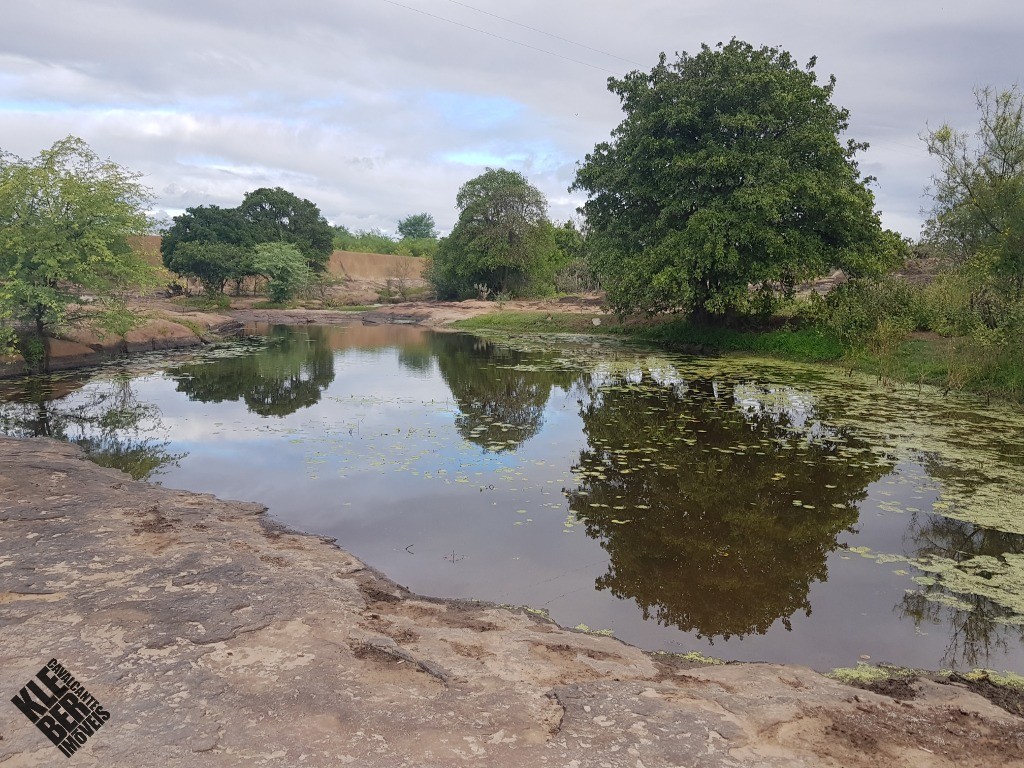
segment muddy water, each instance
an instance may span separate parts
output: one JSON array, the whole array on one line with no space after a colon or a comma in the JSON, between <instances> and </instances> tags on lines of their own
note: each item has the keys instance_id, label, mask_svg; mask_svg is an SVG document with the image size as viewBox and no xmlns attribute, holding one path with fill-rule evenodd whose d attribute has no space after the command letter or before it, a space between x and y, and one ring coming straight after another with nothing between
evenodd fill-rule
<instances>
[{"instance_id":1,"label":"muddy water","mask_svg":"<svg viewBox=\"0 0 1024 768\"><path fill-rule=\"evenodd\" d=\"M1024 417L1016 410L909 388L896 391L828 369L745 358L694 358L592 339L492 339L396 326L325 328L257 327L260 337L199 355L148 358L91 372L5 384L0 396L0 428L13 435L46 434L81 443L95 460L171 486L266 503L275 518L296 528L335 537L342 546L417 592L531 606L570 626L605 632L646 648L738 659L802 663L823 669L870 660L934 669L981 666L1024 673Z\"/></svg>"}]
</instances>

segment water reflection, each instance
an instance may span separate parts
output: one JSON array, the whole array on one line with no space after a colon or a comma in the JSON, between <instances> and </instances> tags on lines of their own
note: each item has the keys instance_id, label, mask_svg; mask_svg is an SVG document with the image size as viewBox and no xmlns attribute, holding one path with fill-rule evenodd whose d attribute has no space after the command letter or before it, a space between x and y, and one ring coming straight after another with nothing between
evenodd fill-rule
<instances>
[{"instance_id":1,"label":"water reflection","mask_svg":"<svg viewBox=\"0 0 1024 768\"><path fill-rule=\"evenodd\" d=\"M542 356L526 353L479 338L461 334L443 334L435 337L432 349L440 372L460 410L456 418L456 428L463 439L494 452L516 451L523 442L535 436L543 426L545 409L553 387L570 388L582 374L549 365Z\"/></svg>"},{"instance_id":2,"label":"water reflection","mask_svg":"<svg viewBox=\"0 0 1024 768\"><path fill-rule=\"evenodd\" d=\"M645 374L637 381L621 377L601 389L581 410L588 447L580 453L576 469L582 477L578 488L568 492L570 507L609 554L608 570L596 583L617 597L636 600L646 617L709 638L764 633L777 619L788 628L794 612L812 613L807 594L813 582L827 580L826 555L837 548L837 535L857 523L857 502L864 498L867 486L888 470L877 461L857 458L861 445L844 432L825 430L802 403L786 408L787 393L747 383L737 387L701 378L683 385L662 383Z\"/></svg>"},{"instance_id":3,"label":"water reflection","mask_svg":"<svg viewBox=\"0 0 1024 768\"><path fill-rule=\"evenodd\" d=\"M179 366L170 369L169 374L177 380L177 391L184 393L191 400L215 403L242 400L250 411L261 416L283 417L318 403L323 392L335 379L334 354L327 337L327 329L315 326L297 327L275 326L269 329L267 347L255 354Z\"/></svg>"},{"instance_id":4,"label":"water reflection","mask_svg":"<svg viewBox=\"0 0 1024 768\"><path fill-rule=\"evenodd\" d=\"M16 384L7 384L0 392L0 432L17 437L48 437L71 442L81 447L91 459L102 466L115 468L127 473L136 480L149 478L181 459L183 454L169 451L169 440L153 437L161 429L160 412L155 405L141 402L135 393L130 374L122 373L108 379L88 383L85 376L35 377Z\"/></svg>"},{"instance_id":5,"label":"water reflection","mask_svg":"<svg viewBox=\"0 0 1024 768\"><path fill-rule=\"evenodd\" d=\"M915 579L921 588L907 592L897 610L901 618L910 618L918 628L926 631L938 626L947 626L948 642L942 662L951 667L982 665L997 652L1004 652L1024 641L1024 626L1020 625L1021 599L1019 594L1024 537L937 515L913 514L905 538L913 560L926 574Z\"/></svg>"},{"instance_id":6,"label":"water reflection","mask_svg":"<svg viewBox=\"0 0 1024 768\"><path fill-rule=\"evenodd\" d=\"M851 663L862 653L893 662L932 667L1019 662L1024 641L1024 544L1018 514L992 515L1017 477L1022 457L1004 458L1014 422L987 411L958 418L957 404L943 403L941 411L860 385L859 395L848 378L755 361L679 358L626 346L493 340L408 327L355 325L346 327L262 327L265 340L190 356L153 358L132 375L77 375L30 380L0 392L0 429L10 434L51 436L79 443L101 463L180 487L266 502L284 523L330 536L415 590L548 608L557 620L613 629L619 637L649 648L710 651L731 657L808 662L820 668ZM224 409L196 403L244 403Z\"/></svg>"}]
</instances>

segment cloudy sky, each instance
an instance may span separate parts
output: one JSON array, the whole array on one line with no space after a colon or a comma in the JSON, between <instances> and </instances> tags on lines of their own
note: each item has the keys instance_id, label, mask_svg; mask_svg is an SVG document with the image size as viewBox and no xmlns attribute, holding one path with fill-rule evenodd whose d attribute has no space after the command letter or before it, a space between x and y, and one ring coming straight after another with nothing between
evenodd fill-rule
<instances>
[{"instance_id":1,"label":"cloudy sky","mask_svg":"<svg viewBox=\"0 0 1024 768\"><path fill-rule=\"evenodd\" d=\"M582 199L567 192L576 163L622 119L618 101L606 88L607 77L653 66L660 52L690 51L731 38L784 47L802 61L817 54L819 78L837 75L836 102L852 111L850 137L871 142L860 167L879 179L874 191L885 224L913 237L919 233L926 183L935 169L919 137L928 125L975 126L974 87L1024 84L1024 5L1018 0L864 0L853 2L730 0L523 0L513 3L490 0L276 0L25 0L5 3L0 59L0 148L28 158L69 133L82 137L99 153L144 174L159 213L173 215L194 204L237 205L245 192L263 186L282 186L317 203L329 221L356 229L394 229L399 217L428 210L444 230L455 224L455 191L489 165L519 169L548 196L553 219L572 217Z\"/></svg>"}]
</instances>

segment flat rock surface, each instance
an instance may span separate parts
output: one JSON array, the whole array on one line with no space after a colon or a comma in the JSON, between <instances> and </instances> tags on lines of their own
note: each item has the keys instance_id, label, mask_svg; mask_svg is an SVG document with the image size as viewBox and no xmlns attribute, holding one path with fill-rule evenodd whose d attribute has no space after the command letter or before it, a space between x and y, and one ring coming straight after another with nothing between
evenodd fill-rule
<instances>
[{"instance_id":1,"label":"flat rock surface","mask_svg":"<svg viewBox=\"0 0 1024 768\"><path fill-rule=\"evenodd\" d=\"M703 666L672 663L612 639L569 631L528 613L482 604L427 599L409 593L327 541L273 527L257 506L143 484L85 461L77 448L51 441L0 439L0 738L0 766L457 766L704 766L1024 766L1024 722L958 686L916 681L917 698L903 702L843 685L805 668L762 664ZM68 761L9 701L52 658L59 660L110 713L110 720Z\"/></svg>"}]
</instances>

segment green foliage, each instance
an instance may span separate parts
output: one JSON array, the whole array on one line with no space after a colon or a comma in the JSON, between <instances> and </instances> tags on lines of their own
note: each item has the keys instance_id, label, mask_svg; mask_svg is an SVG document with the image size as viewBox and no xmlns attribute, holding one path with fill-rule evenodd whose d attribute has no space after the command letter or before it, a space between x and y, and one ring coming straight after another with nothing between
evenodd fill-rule
<instances>
[{"instance_id":1,"label":"green foliage","mask_svg":"<svg viewBox=\"0 0 1024 768\"><path fill-rule=\"evenodd\" d=\"M285 303L307 284L310 272L304 254L294 245L282 242L268 242L256 246L253 268L256 273L267 278L271 301L277 303Z\"/></svg>"},{"instance_id":2,"label":"green foliage","mask_svg":"<svg viewBox=\"0 0 1024 768\"><path fill-rule=\"evenodd\" d=\"M367 230L358 230L354 233L340 224L332 228L333 236L333 247L338 250L353 252L392 254L396 253L399 244L395 239L379 229Z\"/></svg>"},{"instance_id":3,"label":"green foliage","mask_svg":"<svg viewBox=\"0 0 1024 768\"><path fill-rule=\"evenodd\" d=\"M756 48L735 40L668 63L664 55L650 73L636 72L609 81L609 89L620 97L625 115L610 141L598 144L578 170L573 188L590 194L584 210L591 233L591 259L617 312L686 310L698 316L770 309L780 296L790 295L795 285L838 267L856 275L880 272L891 258L891 244L885 241L866 178L861 179L854 155L867 145L837 139L848 126L848 111L830 104L835 80L818 85L812 62L801 69L788 53L776 48Z\"/></svg>"},{"instance_id":4,"label":"green foliage","mask_svg":"<svg viewBox=\"0 0 1024 768\"><path fill-rule=\"evenodd\" d=\"M203 274L187 271L192 259L178 257L178 247L187 243L229 245L249 250L255 244L253 230L237 208L224 208L213 205L186 208L185 213L173 218L173 224L162 233L161 252L164 265L173 272L202 279Z\"/></svg>"},{"instance_id":5,"label":"green foliage","mask_svg":"<svg viewBox=\"0 0 1024 768\"><path fill-rule=\"evenodd\" d=\"M149 191L139 183L139 175L96 155L83 140L69 136L31 160L23 160L9 153L0 153L0 320L13 324L30 324L38 342L46 330L65 323L90 320L95 324L111 318L122 318L128 288L153 281L153 269L130 246L128 236L145 234L149 224L145 211L150 201ZM92 303L99 311L74 310L84 303ZM45 368L47 363L44 353L37 367ZM10 327L4 335L10 342Z\"/></svg>"},{"instance_id":6,"label":"green foliage","mask_svg":"<svg viewBox=\"0 0 1024 768\"><path fill-rule=\"evenodd\" d=\"M403 239L415 239L436 240L438 236L433 216L428 213L420 213L411 215L399 221L396 229Z\"/></svg>"},{"instance_id":7,"label":"green foliage","mask_svg":"<svg viewBox=\"0 0 1024 768\"><path fill-rule=\"evenodd\" d=\"M485 173L465 183L459 190L456 201L460 212L459 220L449 236L441 240L427 275L439 298L466 298L477 293L476 285L487 285L492 291L524 295L536 295L551 292L553 276L560 263L553 227L547 217L547 202L543 194L520 173L503 169L488 169Z\"/></svg>"},{"instance_id":8,"label":"green foliage","mask_svg":"<svg viewBox=\"0 0 1024 768\"><path fill-rule=\"evenodd\" d=\"M283 242L293 245L302 253L311 270L324 271L333 249L332 239L334 232L315 204L281 188L259 188L246 194L239 208L239 212L248 223L255 243Z\"/></svg>"},{"instance_id":9,"label":"green foliage","mask_svg":"<svg viewBox=\"0 0 1024 768\"><path fill-rule=\"evenodd\" d=\"M588 257L587 239L584 233L570 220L554 228L554 236L559 253L558 260L561 265L554 277L554 284L557 291L565 293L579 293L600 290L600 283Z\"/></svg>"},{"instance_id":10,"label":"green foliage","mask_svg":"<svg viewBox=\"0 0 1024 768\"><path fill-rule=\"evenodd\" d=\"M854 279L836 287L823 298L814 293L806 315L820 327L837 339L850 351L866 351L878 355L889 355L915 330L925 325L926 311L920 290L906 281L897 277L888 277L878 280Z\"/></svg>"},{"instance_id":11,"label":"green foliage","mask_svg":"<svg viewBox=\"0 0 1024 768\"><path fill-rule=\"evenodd\" d=\"M394 249L394 254L415 257L422 257L431 258L436 254L438 247L438 240L435 238L406 238L397 243Z\"/></svg>"},{"instance_id":12,"label":"green foliage","mask_svg":"<svg viewBox=\"0 0 1024 768\"><path fill-rule=\"evenodd\" d=\"M169 257L165 256L165 265L175 273L194 277L200 280L207 294L220 294L229 280L239 281L254 274L253 251L249 248L223 242L199 240L178 243Z\"/></svg>"},{"instance_id":13,"label":"green foliage","mask_svg":"<svg viewBox=\"0 0 1024 768\"><path fill-rule=\"evenodd\" d=\"M809 362L829 362L837 360L843 356L844 348L834 336L817 328L792 328L786 327L773 330L742 330L693 322L686 319L678 319L638 332L641 338L660 343L672 348L709 350L725 352L748 352L793 360Z\"/></svg>"},{"instance_id":14,"label":"green foliage","mask_svg":"<svg viewBox=\"0 0 1024 768\"><path fill-rule=\"evenodd\" d=\"M184 309L203 311L211 311L231 309L231 300L228 296L221 294L217 295L206 294L198 296L179 297L172 300L174 304ZM181 320L176 318L174 322L181 322Z\"/></svg>"},{"instance_id":15,"label":"green foliage","mask_svg":"<svg viewBox=\"0 0 1024 768\"><path fill-rule=\"evenodd\" d=\"M1002 92L986 87L975 92L981 119L973 141L969 135L945 125L925 136L929 153L939 159L940 171L933 179L933 209L926 230L927 237L940 245L959 262L972 261L992 278L991 286L1012 301L1024 300L1024 96L1016 86Z\"/></svg>"}]
</instances>

